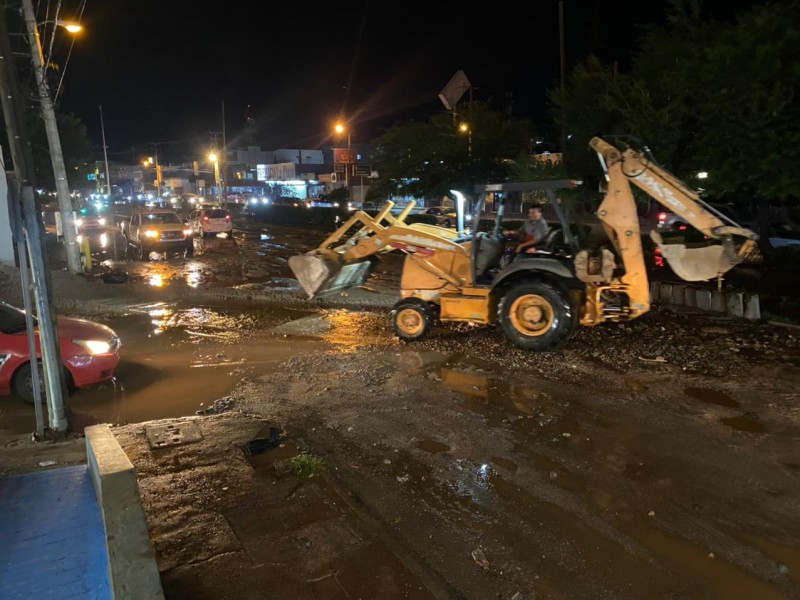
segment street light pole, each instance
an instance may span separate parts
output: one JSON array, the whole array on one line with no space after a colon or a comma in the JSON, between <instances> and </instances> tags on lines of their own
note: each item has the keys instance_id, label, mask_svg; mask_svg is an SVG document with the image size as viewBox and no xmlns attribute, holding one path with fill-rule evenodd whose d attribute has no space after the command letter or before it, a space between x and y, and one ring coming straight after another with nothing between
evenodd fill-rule
<instances>
[{"instance_id":1,"label":"street light pole","mask_svg":"<svg viewBox=\"0 0 800 600\"><path fill-rule=\"evenodd\" d=\"M38 88L38 92L52 163L66 252L68 270L74 274L80 273L82 269L77 241L77 234L61 144L57 126L53 103L45 75L45 66L38 28L31 0L22 0L24 14Z\"/></svg>"},{"instance_id":2,"label":"street light pole","mask_svg":"<svg viewBox=\"0 0 800 600\"><path fill-rule=\"evenodd\" d=\"M348 129L347 144L347 152L346 175L346 185L349 195L350 191L350 186L349 181L351 166L351 135Z\"/></svg>"},{"instance_id":3,"label":"street light pole","mask_svg":"<svg viewBox=\"0 0 800 600\"><path fill-rule=\"evenodd\" d=\"M107 191L110 200L112 194L111 189L111 185L109 167L107 153L107 148L104 129L104 124L102 107L103 106L99 105L100 118L101 122L101 129L103 146L105 166L106 175Z\"/></svg>"}]
</instances>

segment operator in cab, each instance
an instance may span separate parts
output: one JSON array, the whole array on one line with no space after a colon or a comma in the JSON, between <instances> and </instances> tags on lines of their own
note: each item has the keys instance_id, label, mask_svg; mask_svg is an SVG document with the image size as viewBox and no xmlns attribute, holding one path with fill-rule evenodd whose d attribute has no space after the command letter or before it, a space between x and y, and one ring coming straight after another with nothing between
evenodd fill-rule
<instances>
[{"instance_id":1,"label":"operator in cab","mask_svg":"<svg viewBox=\"0 0 800 600\"><path fill-rule=\"evenodd\" d=\"M510 237L516 239L518 243L514 250L515 254L519 254L529 252L535 252L535 246L545 241L548 228L548 224L543 217L542 205L538 204L534 204L529 207L527 220L516 230L503 230L504 236Z\"/></svg>"}]
</instances>

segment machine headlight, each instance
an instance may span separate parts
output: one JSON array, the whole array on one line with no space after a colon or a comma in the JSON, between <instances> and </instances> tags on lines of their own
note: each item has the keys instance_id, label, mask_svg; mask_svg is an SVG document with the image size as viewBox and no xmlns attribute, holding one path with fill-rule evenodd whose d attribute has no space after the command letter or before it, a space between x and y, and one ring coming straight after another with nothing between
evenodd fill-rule
<instances>
[{"instance_id":1,"label":"machine headlight","mask_svg":"<svg viewBox=\"0 0 800 600\"><path fill-rule=\"evenodd\" d=\"M73 343L81 347L92 355L103 354L108 353L111 349L111 345L109 342L100 340L76 340L72 340Z\"/></svg>"},{"instance_id":2,"label":"machine headlight","mask_svg":"<svg viewBox=\"0 0 800 600\"><path fill-rule=\"evenodd\" d=\"M146 237L151 238L155 238L159 237L159 235L158 231L152 230L146 230L144 233Z\"/></svg>"}]
</instances>

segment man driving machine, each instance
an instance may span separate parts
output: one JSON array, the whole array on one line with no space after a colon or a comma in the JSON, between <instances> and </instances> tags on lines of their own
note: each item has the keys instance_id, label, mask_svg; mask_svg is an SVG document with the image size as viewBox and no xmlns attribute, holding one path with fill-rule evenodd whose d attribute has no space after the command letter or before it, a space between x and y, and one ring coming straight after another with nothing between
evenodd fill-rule
<instances>
[{"instance_id":1,"label":"man driving machine","mask_svg":"<svg viewBox=\"0 0 800 600\"><path fill-rule=\"evenodd\" d=\"M540 243L544 242L548 228L548 224L542 215L542 206L539 204L535 204L529 207L527 220L516 230L504 230L503 235L517 239L518 243L514 250L515 254L519 254L529 252L535 252L535 246Z\"/></svg>"}]
</instances>

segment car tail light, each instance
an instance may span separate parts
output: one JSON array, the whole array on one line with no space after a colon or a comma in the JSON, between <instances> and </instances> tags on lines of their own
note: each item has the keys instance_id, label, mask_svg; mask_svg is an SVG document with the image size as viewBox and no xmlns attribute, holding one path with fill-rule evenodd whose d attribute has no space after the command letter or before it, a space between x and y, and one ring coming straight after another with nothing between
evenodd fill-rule
<instances>
[{"instance_id":1,"label":"car tail light","mask_svg":"<svg viewBox=\"0 0 800 600\"><path fill-rule=\"evenodd\" d=\"M667 217L667 213L663 212L660 212L658 215L658 219L660 222L664 222L665 221Z\"/></svg>"},{"instance_id":2,"label":"car tail light","mask_svg":"<svg viewBox=\"0 0 800 600\"><path fill-rule=\"evenodd\" d=\"M203 219L205 222L209 222L209 220L210 220L208 216L204 216Z\"/></svg>"},{"instance_id":3,"label":"car tail light","mask_svg":"<svg viewBox=\"0 0 800 600\"><path fill-rule=\"evenodd\" d=\"M687 229L687 226L685 225L680 225L678 229L681 231L683 231Z\"/></svg>"},{"instance_id":4,"label":"car tail light","mask_svg":"<svg viewBox=\"0 0 800 600\"><path fill-rule=\"evenodd\" d=\"M226 215L225 218L226 221L230 221L230 215Z\"/></svg>"}]
</instances>

